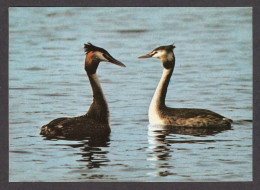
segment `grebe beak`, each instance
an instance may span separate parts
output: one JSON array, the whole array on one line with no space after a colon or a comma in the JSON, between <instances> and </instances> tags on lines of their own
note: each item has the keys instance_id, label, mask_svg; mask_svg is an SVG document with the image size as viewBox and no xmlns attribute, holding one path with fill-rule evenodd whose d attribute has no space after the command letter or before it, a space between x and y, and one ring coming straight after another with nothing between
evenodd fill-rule
<instances>
[{"instance_id":1,"label":"grebe beak","mask_svg":"<svg viewBox=\"0 0 260 190\"><path fill-rule=\"evenodd\" d=\"M154 55L151 53L141 56L137 57L139 58L150 58Z\"/></svg>"},{"instance_id":2,"label":"grebe beak","mask_svg":"<svg viewBox=\"0 0 260 190\"><path fill-rule=\"evenodd\" d=\"M122 67L126 67L124 64L114 58L110 55L108 54L104 54L104 56L108 61L109 62Z\"/></svg>"}]
</instances>

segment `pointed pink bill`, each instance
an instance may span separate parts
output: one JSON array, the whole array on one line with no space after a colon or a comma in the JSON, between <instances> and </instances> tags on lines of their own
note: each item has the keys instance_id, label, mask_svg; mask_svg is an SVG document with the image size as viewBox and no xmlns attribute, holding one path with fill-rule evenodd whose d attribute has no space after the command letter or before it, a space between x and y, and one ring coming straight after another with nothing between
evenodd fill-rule
<instances>
[{"instance_id":1,"label":"pointed pink bill","mask_svg":"<svg viewBox=\"0 0 260 190\"><path fill-rule=\"evenodd\" d=\"M151 58L152 56L150 53L142 56L137 57L139 58Z\"/></svg>"}]
</instances>

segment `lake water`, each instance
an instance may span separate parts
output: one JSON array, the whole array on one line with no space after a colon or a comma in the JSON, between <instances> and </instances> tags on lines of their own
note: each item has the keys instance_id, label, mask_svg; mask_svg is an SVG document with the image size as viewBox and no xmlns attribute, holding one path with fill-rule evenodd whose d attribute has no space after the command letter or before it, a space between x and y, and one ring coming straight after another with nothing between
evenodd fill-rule
<instances>
[{"instance_id":1,"label":"lake water","mask_svg":"<svg viewBox=\"0 0 260 190\"><path fill-rule=\"evenodd\" d=\"M20 8L9 8L9 177L9 181L47 182L84 182L127 181L146 182L155 181L160 182L223 181L252 181L252 8L246 8L46 8ZM59 140L48 140L39 135L41 126L58 117L77 116L85 114L92 101L92 93L89 82L84 70L84 57L83 44L89 42L104 48L114 57L128 66L123 68L107 63L101 63L97 73L110 109L110 124L112 132L108 139L97 140L87 139L79 141ZM149 52L158 46L171 44L175 43L176 66L167 93L166 104L171 107L203 108L212 110L233 120L232 130L183 130L168 131L155 126L150 126L148 120L148 107L162 73L161 61L157 59L148 59L140 60L136 58Z\"/></svg>"}]
</instances>

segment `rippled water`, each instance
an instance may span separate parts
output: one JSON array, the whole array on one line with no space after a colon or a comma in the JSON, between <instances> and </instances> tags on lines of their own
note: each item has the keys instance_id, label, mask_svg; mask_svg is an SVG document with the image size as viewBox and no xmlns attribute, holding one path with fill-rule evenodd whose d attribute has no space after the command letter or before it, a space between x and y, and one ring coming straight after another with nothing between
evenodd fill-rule
<instances>
[{"instance_id":1,"label":"rippled water","mask_svg":"<svg viewBox=\"0 0 260 190\"><path fill-rule=\"evenodd\" d=\"M9 134L9 181L160 181L164 182L185 181L252 181L252 8L247 8L9 8ZM127 67L123 68L107 63L99 64L98 76L110 108L110 124L112 132L108 139L86 139L82 141L48 140L39 135L41 126L56 118L66 116L77 116L85 113L92 101L92 94L89 82L84 71L84 59L83 44L89 41L108 50L117 59L123 62ZM176 67L168 89L167 105L171 107L208 108L234 120L231 130L219 131L215 130L167 129L149 125L147 111L156 86L162 74L162 67L160 61L155 59L138 60L137 57L149 52L157 46L170 44L175 42Z\"/></svg>"}]
</instances>

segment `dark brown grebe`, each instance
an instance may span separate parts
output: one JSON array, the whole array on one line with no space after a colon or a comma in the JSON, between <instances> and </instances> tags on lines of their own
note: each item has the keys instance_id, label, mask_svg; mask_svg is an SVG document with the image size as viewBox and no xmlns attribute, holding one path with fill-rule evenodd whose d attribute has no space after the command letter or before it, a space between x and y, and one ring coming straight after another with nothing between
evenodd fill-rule
<instances>
[{"instance_id":1,"label":"dark brown grebe","mask_svg":"<svg viewBox=\"0 0 260 190\"><path fill-rule=\"evenodd\" d=\"M105 136L110 134L109 117L109 109L101 87L97 76L96 71L98 66L101 61L113 63L120 66L125 67L125 65L115 59L105 50L101 48L95 46L90 43L84 45L84 49L86 53L85 64L85 70L87 74L92 88L93 94L93 102L90 107L86 114L78 117L70 118L59 118L55 119L46 125L42 126L40 134L49 137L54 137L61 136L69 138L78 138L96 136Z\"/></svg>"},{"instance_id":2,"label":"dark brown grebe","mask_svg":"<svg viewBox=\"0 0 260 190\"><path fill-rule=\"evenodd\" d=\"M168 85L174 69L175 63L175 56L173 52L174 47L176 46L171 45L167 46L161 46L155 49L150 53L138 58L148 58L152 57L161 59L163 67L164 67L162 76L152 99L149 109L149 120L150 124L155 125L168 125L172 126L193 127L215 127L230 128L232 120L218 114L209 110L203 109L174 108L170 108L165 105L165 99Z\"/></svg>"}]
</instances>

